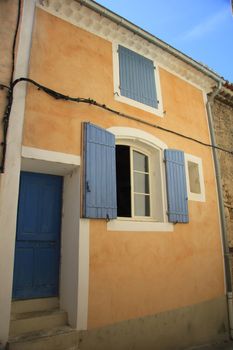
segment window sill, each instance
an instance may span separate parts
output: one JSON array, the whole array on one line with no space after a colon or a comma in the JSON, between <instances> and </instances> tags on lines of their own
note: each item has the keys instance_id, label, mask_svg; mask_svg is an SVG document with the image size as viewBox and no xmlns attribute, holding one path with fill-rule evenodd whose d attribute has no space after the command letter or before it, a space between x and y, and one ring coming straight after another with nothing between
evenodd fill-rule
<instances>
[{"instance_id":1,"label":"window sill","mask_svg":"<svg viewBox=\"0 0 233 350\"><path fill-rule=\"evenodd\" d=\"M117 93L115 93L115 100L129 105L140 109L155 115L159 117L165 117L161 108L157 108L151 107L145 104L141 103L137 101L124 96L120 95L120 91L117 91Z\"/></svg>"},{"instance_id":2,"label":"window sill","mask_svg":"<svg viewBox=\"0 0 233 350\"><path fill-rule=\"evenodd\" d=\"M115 219L117 220L112 220L107 223L107 230L110 231L131 231L142 232L171 232L174 230L174 226L172 223L168 223L149 221L136 221L128 219Z\"/></svg>"},{"instance_id":3,"label":"window sill","mask_svg":"<svg viewBox=\"0 0 233 350\"><path fill-rule=\"evenodd\" d=\"M193 201L205 202L206 201L205 199L205 195L202 193L199 194L193 193L189 191L188 192L188 200Z\"/></svg>"}]
</instances>

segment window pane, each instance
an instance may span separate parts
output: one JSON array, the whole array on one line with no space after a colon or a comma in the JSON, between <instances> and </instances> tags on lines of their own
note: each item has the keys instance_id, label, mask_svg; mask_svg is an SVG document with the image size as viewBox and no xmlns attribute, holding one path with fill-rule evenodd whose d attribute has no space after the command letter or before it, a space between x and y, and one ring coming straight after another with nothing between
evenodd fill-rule
<instances>
[{"instance_id":1,"label":"window pane","mask_svg":"<svg viewBox=\"0 0 233 350\"><path fill-rule=\"evenodd\" d=\"M190 192L194 193L199 194L201 193L200 182L199 173L198 164L190 161L188 161L188 168L189 176L190 188Z\"/></svg>"},{"instance_id":2,"label":"window pane","mask_svg":"<svg viewBox=\"0 0 233 350\"><path fill-rule=\"evenodd\" d=\"M134 197L134 206L135 216L150 216L150 197L145 195L135 194Z\"/></svg>"},{"instance_id":3,"label":"window pane","mask_svg":"<svg viewBox=\"0 0 233 350\"><path fill-rule=\"evenodd\" d=\"M134 170L136 170L144 172L148 172L148 157L145 155L136 151L133 151L133 164Z\"/></svg>"},{"instance_id":4,"label":"window pane","mask_svg":"<svg viewBox=\"0 0 233 350\"><path fill-rule=\"evenodd\" d=\"M134 172L134 192L142 193L146 193L149 194L149 174L145 174L136 172Z\"/></svg>"}]
</instances>

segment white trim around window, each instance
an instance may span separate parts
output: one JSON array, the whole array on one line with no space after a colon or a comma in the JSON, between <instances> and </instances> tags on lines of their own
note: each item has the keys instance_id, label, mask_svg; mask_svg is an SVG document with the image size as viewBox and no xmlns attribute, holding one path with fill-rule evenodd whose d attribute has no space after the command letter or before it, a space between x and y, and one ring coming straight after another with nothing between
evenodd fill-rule
<instances>
[{"instance_id":1,"label":"white trim around window","mask_svg":"<svg viewBox=\"0 0 233 350\"><path fill-rule=\"evenodd\" d=\"M174 226L172 223L168 223L166 213L167 207L165 171L163 161L163 151L167 149L167 145L153 135L139 129L127 127L111 127L107 130L116 136L116 144L134 145L139 151L140 149L148 154L152 151L154 154L154 163L159 162L161 166L152 168L152 176L156 176L158 183L155 190L159 191L156 196L160 200L156 203L152 198L152 213L151 217L144 217L140 218L134 217L120 217L107 223L107 229L110 231L119 231L156 232L170 232L174 230ZM151 194L156 191L151 187Z\"/></svg>"},{"instance_id":2,"label":"white trim around window","mask_svg":"<svg viewBox=\"0 0 233 350\"><path fill-rule=\"evenodd\" d=\"M155 108L121 95L120 88L119 89L120 84L119 67L119 65L118 46L121 45L141 55L142 54L130 48L130 47L124 44L118 43L113 42L112 45L113 67L114 94L115 100L125 103L132 106L154 114L159 117L163 117L162 98L160 86L160 81L159 76L158 67L154 60L150 57L145 57L152 60L154 64L155 69L154 69L157 98L159 102L158 108Z\"/></svg>"},{"instance_id":3,"label":"white trim around window","mask_svg":"<svg viewBox=\"0 0 233 350\"><path fill-rule=\"evenodd\" d=\"M110 231L115 231L136 232L166 232L173 232L174 230L174 225L171 223L166 222L144 221L138 221L127 219L119 218L121 219L118 219L112 220L107 223L107 230Z\"/></svg>"},{"instance_id":4,"label":"white trim around window","mask_svg":"<svg viewBox=\"0 0 233 350\"><path fill-rule=\"evenodd\" d=\"M206 202L205 201L205 189L203 172L202 159L198 157L188 154L185 153L185 165L186 177L187 187L188 199L194 201Z\"/></svg>"},{"instance_id":5,"label":"white trim around window","mask_svg":"<svg viewBox=\"0 0 233 350\"><path fill-rule=\"evenodd\" d=\"M115 135L116 139L127 139L140 141L152 147L156 147L161 149L164 150L168 148L166 144L155 136L151 134L140 129L128 127L111 127L107 129L108 131Z\"/></svg>"}]
</instances>

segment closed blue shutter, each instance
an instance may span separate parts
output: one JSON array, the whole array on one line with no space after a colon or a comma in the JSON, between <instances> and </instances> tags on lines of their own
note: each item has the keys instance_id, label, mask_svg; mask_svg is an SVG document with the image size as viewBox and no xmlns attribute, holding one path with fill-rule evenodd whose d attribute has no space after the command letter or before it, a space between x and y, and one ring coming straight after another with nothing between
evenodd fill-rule
<instances>
[{"instance_id":1,"label":"closed blue shutter","mask_svg":"<svg viewBox=\"0 0 233 350\"><path fill-rule=\"evenodd\" d=\"M83 195L84 193L83 208L83 216L87 218L101 218L112 219L117 217L116 188L116 175L115 152L115 136L109 132L90 123L84 123L84 188Z\"/></svg>"},{"instance_id":2,"label":"closed blue shutter","mask_svg":"<svg viewBox=\"0 0 233 350\"><path fill-rule=\"evenodd\" d=\"M156 90L154 70L154 66L153 61L146 58L126 48L119 45L118 49L119 57L120 86L121 95L129 98L149 106L156 108L158 107L157 95Z\"/></svg>"},{"instance_id":3,"label":"closed blue shutter","mask_svg":"<svg viewBox=\"0 0 233 350\"><path fill-rule=\"evenodd\" d=\"M187 195L186 180L184 162L184 152L176 150L169 149L165 150L165 154L166 174L167 187L168 209L168 222L174 222L185 223L189 222L188 211Z\"/></svg>"}]
</instances>

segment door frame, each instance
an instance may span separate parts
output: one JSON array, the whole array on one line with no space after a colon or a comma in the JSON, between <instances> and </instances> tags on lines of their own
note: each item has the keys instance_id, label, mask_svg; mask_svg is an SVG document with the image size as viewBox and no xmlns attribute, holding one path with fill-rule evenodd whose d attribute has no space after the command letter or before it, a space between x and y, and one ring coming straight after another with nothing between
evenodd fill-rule
<instances>
[{"instance_id":1,"label":"door frame","mask_svg":"<svg viewBox=\"0 0 233 350\"><path fill-rule=\"evenodd\" d=\"M61 235L60 279L59 288L60 294L59 298L61 308L68 312L68 321L71 326L79 330L87 330L88 312L89 269L89 220L84 219L80 219L80 156L69 154L22 146L21 171L26 171L63 176Z\"/></svg>"},{"instance_id":2,"label":"door frame","mask_svg":"<svg viewBox=\"0 0 233 350\"><path fill-rule=\"evenodd\" d=\"M20 178L18 202L18 209L16 231L16 243L15 247L13 285L13 300L21 300L57 296L59 296L60 257L61 239L61 219L63 183L63 176L21 171ZM52 221L49 221L52 226L52 232L48 232L42 233L42 216L45 218L43 213L47 213L48 200L54 205L50 205ZM30 206L35 202L37 207L31 230L25 232L24 229L28 222L27 215L30 208L25 209L26 202ZM38 270L38 263L47 258L50 263L43 268ZM29 274L29 280L34 283L28 285L29 281L25 280L25 272ZM47 185L50 189L49 196L44 199L45 191L47 192ZM28 195L32 188L36 189L33 196L33 192ZM50 271L49 278L45 271ZM18 285L19 279L23 284ZM25 266L25 257L27 262ZM47 254L44 253L46 250Z\"/></svg>"}]
</instances>

